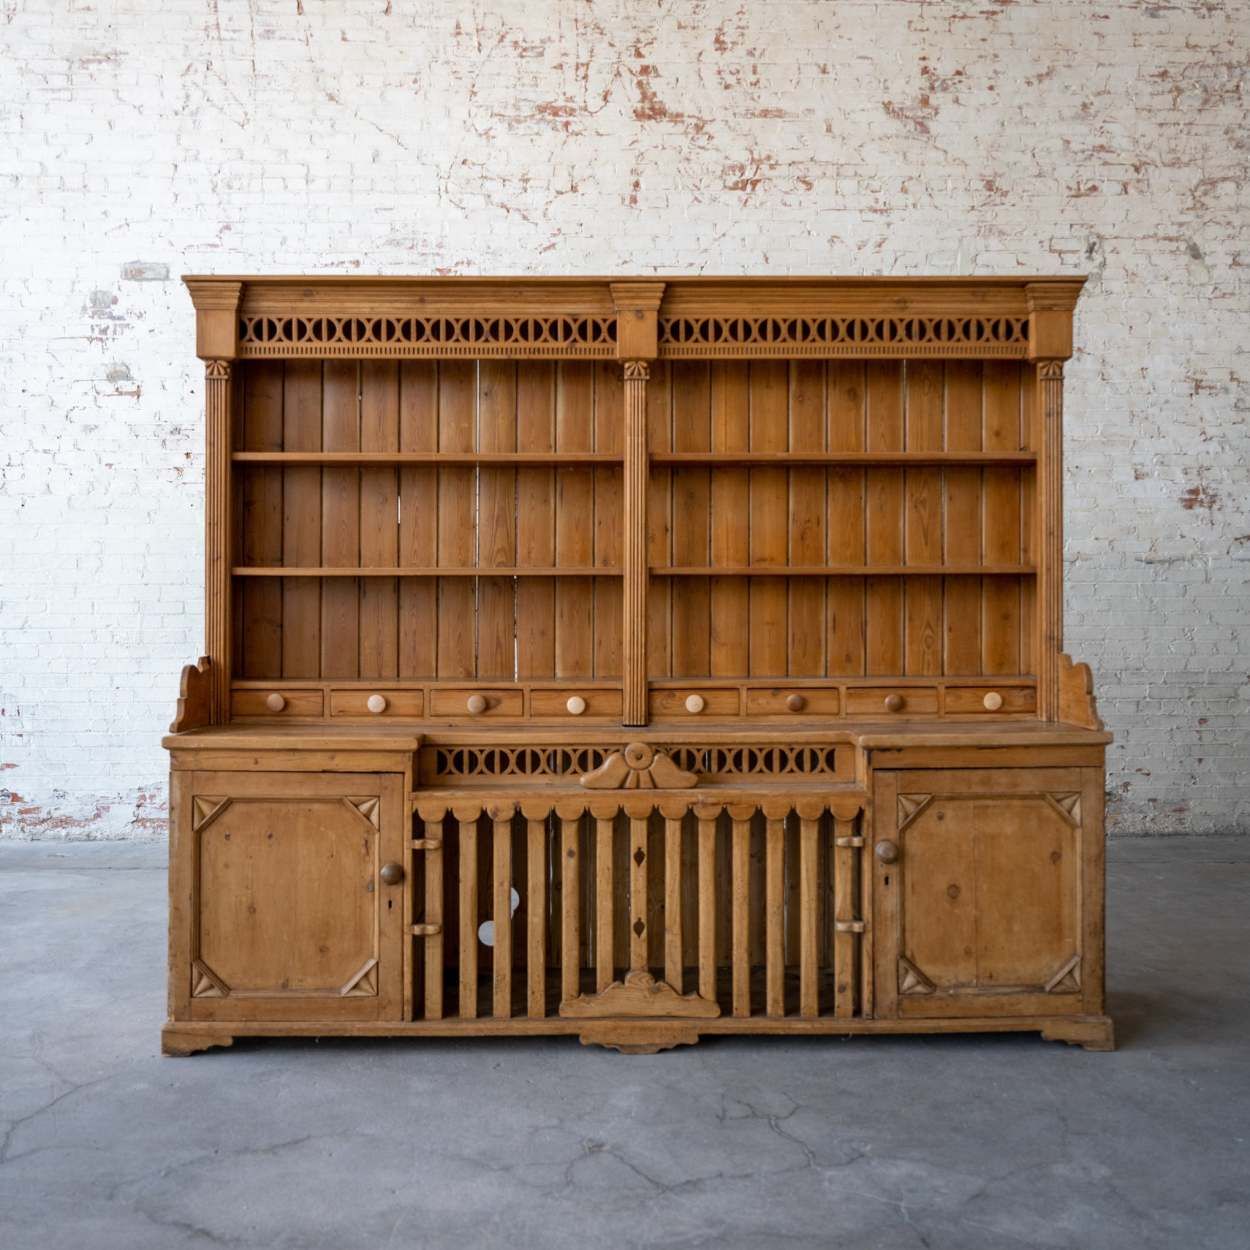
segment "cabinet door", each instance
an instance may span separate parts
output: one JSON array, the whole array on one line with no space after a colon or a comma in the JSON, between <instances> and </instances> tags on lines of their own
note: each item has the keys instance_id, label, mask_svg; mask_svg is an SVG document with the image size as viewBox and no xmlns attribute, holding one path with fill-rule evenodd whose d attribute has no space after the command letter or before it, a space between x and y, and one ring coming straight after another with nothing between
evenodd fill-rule
<instances>
[{"instance_id":1,"label":"cabinet door","mask_svg":"<svg viewBox=\"0 0 1250 1250\"><path fill-rule=\"evenodd\" d=\"M381 880L383 864L404 865L403 778L392 775L195 772L174 774L174 843L171 849L171 993L174 1017L196 1020L357 1020L398 1019L402 1008L403 886Z\"/></svg>"},{"instance_id":2,"label":"cabinet door","mask_svg":"<svg viewBox=\"0 0 1250 1250\"><path fill-rule=\"evenodd\" d=\"M988 770L902 770L877 773L874 788L874 899L876 1014L883 1016L950 1017L1065 1014L1101 1010L1102 958L1101 898L1102 814L1101 774L1096 769L1040 768Z\"/></svg>"}]
</instances>

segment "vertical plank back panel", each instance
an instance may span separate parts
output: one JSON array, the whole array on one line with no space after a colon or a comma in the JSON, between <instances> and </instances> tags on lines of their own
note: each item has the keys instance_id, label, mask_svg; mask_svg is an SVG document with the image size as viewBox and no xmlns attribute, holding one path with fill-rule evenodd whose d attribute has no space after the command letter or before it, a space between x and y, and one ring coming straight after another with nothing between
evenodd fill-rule
<instances>
[{"instance_id":1,"label":"vertical plank back panel","mask_svg":"<svg viewBox=\"0 0 1250 1250\"><path fill-rule=\"evenodd\" d=\"M593 673L594 587L585 577L562 577L555 580L555 669L558 677L587 677ZM594 501L594 472L591 467L562 467L556 470L556 522L555 549L557 566L586 567L593 565L594 553L593 505ZM564 452L589 452L593 450L593 373L582 364L562 362L558 367L556 422L556 448Z\"/></svg>"},{"instance_id":2,"label":"vertical plank back panel","mask_svg":"<svg viewBox=\"0 0 1250 1250\"><path fill-rule=\"evenodd\" d=\"M650 565L669 565L672 561L672 470L666 467L652 465L649 472L647 510L647 558ZM671 670L672 580L667 578L651 578L648 589L647 653L648 676L668 677ZM655 362L646 391L647 448L651 454L672 451L672 373L667 363Z\"/></svg>"},{"instance_id":3,"label":"vertical plank back panel","mask_svg":"<svg viewBox=\"0 0 1250 1250\"><path fill-rule=\"evenodd\" d=\"M284 467L283 472L282 564L295 567L320 564L322 529L321 502L321 467L312 464ZM282 581L283 623L281 676L288 679L315 678L321 675L320 625L321 621L321 583L313 578L289 578ZM282 450L314 452L322 449L322 413L323 369L321 361L291 360L285 364Z\"/></svg>"},{"instance_id":4,"label":"vertical plank back panel","mask_svg":"<svg viewBox=\"0 0 1250 1250\"><path fill-rule=\"evenodd\" d=\"M900 577L874 575L866 580L866 669L870 675L895 675L904 672L903 593ZM891 467L871 467L866 472L866 511L867 563L898 565L903 561L903 493L902 470ZM895 452L904 450L902 366L896 362L868 362L867 367L867 451Z\"/></svg>"},{"instance_id":5,"label":"vertical plank back panel","mask_svg":"<svg viewBox=\"0 0 1250 1250\"><path fill-rule=\"evenodd\" d=\"M791 676L820 677L828 671L825 650L826 582L822 577L788 578L788 671ZM792 468L789 472L788 552L791 564L818 567L826 562L827 470L818 466ZM822 362L799 361L790 365L789 450L797 452L821 452L825 451L826 423L825 369Z\"/></svg>"},{"instance_id":6,"label":"vertical plank back panel","mask_svg":"<svg viewBox=\"0 0 1250 1250\"><path fill-rule=\"evenodd\" d=\"M949 675L981 675L981 577L955 576L945 578L944 603L944 671ZM953 564L975 565L982 562L982 468L975 466L948 466L944 471L946 560ZM983 411L983 373L980 361L956 361L947 363L946 426L946 449L952 452L973 452L982 451Z\"/></svg>"},{"instance_id":7,"label":"vertical plank back panel","mask_svg":"<svg viewBox=\"0 0 1250 1250\"><path fill-rule=\"evenodd\" d=\"M555 561L555 471L549 466L526 466L517 470L517 495L516 544L518 566L551 567ZM516 580L516 634L518 677L552 677L555 673L555 588L552 579L531 577ZM525 362L517 365L517 450L525 453L553 452L555 447L555 366L546 362Z\"/></svg>"},{"instance_id":8,"label":"vertical plank back panel","mask_svg":"<svg viewBox=\"0 0 1250 1250\"><path fill-rule=\"evenodd\" d=\"M474 565L476 558L475 472L471 467L440 465L438 472L437 565L457 568ZM476 673L476 600L474 580L461 577L439 578L438 640L437 655L439 677L473 677ZM439 368L438 450L445 452L475 450L476 365L472 362L446 361Z\"/></svg>"},{"instance_id":9,"label":"vertical plank back panel","mask_svg":"<svg viewBox=\"0 0 1250 1250\"><path fill-rule=\"evenodd\" d=\"M941 565L944 556L941 469L927 466L904 470L904 556L906 564ZM904 672L909 675L936 675L942 672L942 589L940 577L910 576L905 583ZM942 362L910 361L905 367L905 443L907 451L941 451L944 437L944 367Z\"/></svg>"},{"instance_id":10,"label":"vertical plank back panel","mask_svg":"<svg viewBox=\"0 0 1250 1250\"><path fill-rule=\"evenodd\" d=\"M620 569L622 562L623 477L621 466L615 465L595 466L593 471L594 523L593 565L598 568ZM594 610L593 676L603 679L620 677L622 668L623 606L623 583L620 575L595 578L593 584ZM594 449L597 454L621 456L623 452L624 389L621 367L614 362L582 366L593 371Z\"/></svg>"},{"instance_id":11,"label":"vertical plank back panel","mask_svg":"<svg viewBox=\"0 0 1250 1250\"><path fill-rule=\"evenodd\" d=\"M1021 617L1019 578L998 576L983 579L983 671L987 674L1013 674L1020 671L1020 641ZM984 526L985 560L990 563L1019 563L1022 549L1020 474L1016 468L987 465L984 476ZM1015 362L989 362L985 366L984 444L986 450L1019 451L1021 439L1021 367Z\"/></svg>"}]
</instances>

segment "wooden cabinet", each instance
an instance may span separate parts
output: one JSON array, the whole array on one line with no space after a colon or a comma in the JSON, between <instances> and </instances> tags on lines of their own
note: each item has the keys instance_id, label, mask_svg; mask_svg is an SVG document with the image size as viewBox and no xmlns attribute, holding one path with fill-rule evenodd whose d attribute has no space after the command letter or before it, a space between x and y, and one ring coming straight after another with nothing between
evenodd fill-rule
<instances>
[{"instance_id":1,"label":"wooden cabinet","mask_svg":"<svg viewBox=\"0 0 1250 1250\"><path fill-rule=\"evenodd\" d=\"M873 851L877 1010L883 1014L922 1018L976 1015L1077 1015L1101 1011L1101 775L1093 768L970 769L885 771L875 773Z\"/></svg>"},{"instance_id":2,"label":"wooden cabinet","mask_svg":"<svg viewBox=\"0 0 1250 1250\"><path fill-rule=\"evenodd\" d=\"M402 778L375 774L194 771L174 774L175 824L171 998L193 1020L219 1021L399 1019L402 1000L405 828Z\"/></svg>"},{"instance_id":3,"label":"wooden cabinet","mask_svg":"<svg viewBox=\"0 0 1250 1250\"><path fill-rule=\"evenodd\" d=\"M858 1033L1031 1029L1093 1047L1111 1042L1102 999L1102 780L1105 743L1088 670L1062 653L1062 380L1082 278L784 279L411 279L189 277L206 386L206 656L185 670L172 734L170 1052L190 1051L244 1034L570 1034L623 1049L658 1049L717 1033Z\"/></svg>"}]
</instances>

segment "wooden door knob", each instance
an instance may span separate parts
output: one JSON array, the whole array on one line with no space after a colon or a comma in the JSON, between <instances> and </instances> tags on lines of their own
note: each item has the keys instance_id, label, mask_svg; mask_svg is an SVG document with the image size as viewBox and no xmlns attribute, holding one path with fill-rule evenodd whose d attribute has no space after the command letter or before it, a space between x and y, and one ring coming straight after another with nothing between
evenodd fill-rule
<instances>
[{"instance_id":1,"label":"wooden door knob","mask_svg":"<svg viewBox=\"0 0 1250 1250\"><path fill-rule=\"evenodd\" d=\"M387 699L383 695L375 693L368 698L366 702L366 706L369 712L376 715L381 714L386 711L388 704Z\"/></svg>"},{"instance_id":2,"label":"wooden door knob","mask_svg":"<svg viewBox=\"0 0 1250 1250\"><path fill-rule=\"evenodd\" d=\"M785 704L789 711L794 712L800 712L806 707L806 701L805 697L797 693L792 693L785 699Z\"/></svg>"},{"instance_id":3,"label":"wooden door knob","mask_svg":"<svg viewBox=\"0 0 1250 1250\"><path fill-rule=\"evenodd\" d=\"M895 841L883 840L875 843L874 852L879 861L886 864L896 863L901 853Z\"/></svg>"},{"instance_id":4,"label":"wooden door knob","mask_svg":"<svg viewBox=\"0 0 1250 1250\"><path fill-rule=\"evenodd\" d=\"M283 711L286 706L286 701L283 695L273 692L268 695L265 700L265 704L268 710L275 713Z\"/></svg>"},{"instance_id":5,"label":"wooden door knob","mask_svg":"<svg viewBox=\"0 0 1250 1250\"><path fill-rule=\"evenodd\" d=\"M585 700L582 696L576 695L572 695L567 699L566 708L569 714L576 716L582 715L586 710L587 705Z\"/></svg>"},{"instance_id":6,"label":"wooden door knob","mask_svg":"<svg viewBox=\"0 0 1250 1250\"><path fill-rule=\"evenodd\" d=\"M986 710L992 711L996 711L1002 708L1003 704L1003 698L1001 694L995 691L990 691L985 694L982 701Z\"/></svg>"},{"instance_id":7,"label":"wooden door knob","mask_svg":"<svg viewBox=\"0 0 1250 1250\"><path fill-rule=\"evenodd\" d=\"M688 713L693 714L698 714L702 712L706 705L704 697L696 693L697 694L690 694L685 700L685 707Z\"/></svg>"},{"instance_id":8,"label":"wooden door knob","mask_svg":"<svg viewBox=\"0 0 1250 1250\"><path fill-rule=\"evenodd\" d=\"M487 707L487 700L482 694L471 694L466 701L466 709L472 715L478 715L485 711Z\"/></svg>"},{"instance_id":9,"label":"wooden door knob","mask_svg":"<svg viewBox=\"0 0 1250 1250\"><path fill-rule=\"evenodd\" d=\"M892 693L885 698L884 703L886 710L892 713L896 713L902 710L905 706L905 700L903 696L896 693Z\"/></svg>"},{"instance_id":10,"label":"wooden door knob","mask_svg":"<svg viewBox=\"0 0 1250 1250\"><path fill-rule=\"evenodd\" d=\"M402 865L396 862L388 862L381 867L379 874L380 878L385 885L392 886L396 885L403 881L405 873Z\"/></svg>"}]
</instances>

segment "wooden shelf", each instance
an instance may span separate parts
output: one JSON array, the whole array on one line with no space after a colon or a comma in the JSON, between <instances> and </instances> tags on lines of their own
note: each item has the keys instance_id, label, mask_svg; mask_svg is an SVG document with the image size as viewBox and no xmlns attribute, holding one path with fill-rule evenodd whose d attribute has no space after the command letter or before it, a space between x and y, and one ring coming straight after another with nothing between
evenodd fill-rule
<instances>
[{"instance_id":1,"label":"wooden shelf","mask_svg":"<svg viewBox=\"0 0 1250 1250\"><path fill-rule=\"evenodd\" d=\"M944 565L827 565L805 566L791 565L769 566L652 566L650 572L653 576L670 577L841 577L886 576L1017 576L1032 575L1037 571L1033 565L999 564L992 565L948 564Z\"/></svg>"},{"instance_id":2,"label":"wooden shelf","mask_svg":"<svg viewBox=\"0 0 1250 1250\"><path fill-rule=\"evenodd\" d=\"M242 451L233 453L232 461L243 464L348 466L357 465L407 466L444 465L566 466L595 465L620 466L623 460L619 455L582 452L329 452Z\"/></svg>"},{"instance_id":3,"label":"wooden shelf","mask_svg":"<svg viewBox=\"0 0 1250 1250\"><path fill-rule=\"evenodd\" d=\"M1036 463L1036 454L1031 452L992 451L988 452L970 451L953 452L937 451L875 452L779 452L711 451L679 453L653 453L650 457L651 464L672 466L721 465L808 466L812 465L847 466L896 466L909 467L949 465L958 466L979 465L1030 466Z\"/></svg>"},{"instance_id":4,"label":"wooden shelf","mask_svg":"<svg viewBox=\"0 0 1250 1250\"><path fill-rule=\"evenodd\" d=\"M464 566L450 567L414 566L394 567L260 566L234 566L231 573L237 577L319 577L323 578L424 577L470 578L483 577L609 577L622 575L620 567L513 567Z\"/></svg>"}]
</instances>

